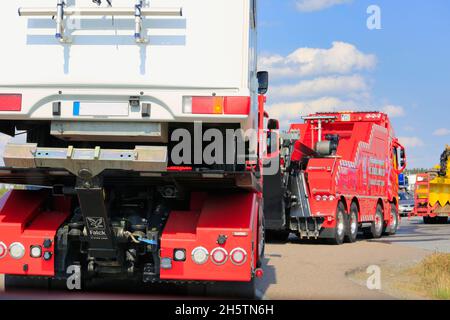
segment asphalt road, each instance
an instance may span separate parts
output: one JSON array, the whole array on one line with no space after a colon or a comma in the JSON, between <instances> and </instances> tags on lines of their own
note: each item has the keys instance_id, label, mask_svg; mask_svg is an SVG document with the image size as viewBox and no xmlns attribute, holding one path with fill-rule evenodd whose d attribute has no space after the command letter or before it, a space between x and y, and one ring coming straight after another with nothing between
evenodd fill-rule
<instances>
[{"instance_id":1,"label":"asphalt road","mask_svg":"<svg viewBox=\"0 0 450 320\"><path fill-rule=\"evenodd\" d=\"M375 241L385 243L402 245L412 247L446 253L450 253L450 223L445 224L427 225L423 225L423 219L418 217L410 219L403 217L400 231L394 236L380 239Z\"/></svg>"},{"instance_id":2,"label":"asphalt road","mask_svg":"<svg viewBox=\"0 0 450 320\"><path fill-rule=\"evenodd\" d=\"M357 243L334 246L315 242L301 241L292 236L288 243L272 243L266 245L266 258L264 264L265 277L257 282L257 289L259 297L263 299L391 299L396 298L376 290L371 290L350 280L348 274L356 270L365 270L369 266L381 266L381 277L383 282L383 265L403 267L417 263L426 256L436 251L450 252L450 224L444 225L424 225L420 219L415 218L410 220L403 219L399 233L395 236L388 237L378 240L368 240L360 239ZM34 298L45 299L181 299L187 298L204 299L197 291L193 296L190 291L178 286L166 286L141 292L120 285L108 284L102 289L92 292L62 293L58 292L34 291L0 293L0 299ZM0 276L0 291L4 284Z\"/></svg>"}]
</instances>

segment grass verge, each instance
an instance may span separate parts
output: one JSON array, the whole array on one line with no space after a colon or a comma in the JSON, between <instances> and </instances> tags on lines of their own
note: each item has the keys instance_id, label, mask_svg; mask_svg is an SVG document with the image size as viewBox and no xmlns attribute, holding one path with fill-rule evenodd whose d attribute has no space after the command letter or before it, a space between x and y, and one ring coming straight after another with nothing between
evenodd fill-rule
<instances>
[{"instance_id":1,"label":"grass verge","mask_svg":"<svg viewBox=\"0 0 450 320\"><path fill-rule=\"evenodd\" d=\"M430 296L434 299L450 300L450 254L440 254L436 253L426 258L418 265L406 271L420 280L420 285L427 293Z\"/></svg>"},{"instance_id":2,"label":"grass verge","mask_svg":"<svg viewBox=\"0 0 450 320\"><path fill-rule=\"evenodd\" d=\"M0 188L0 198L3 197L4 194L10 190L11 189L4 188Z\"/></svg>"}]
</instances>

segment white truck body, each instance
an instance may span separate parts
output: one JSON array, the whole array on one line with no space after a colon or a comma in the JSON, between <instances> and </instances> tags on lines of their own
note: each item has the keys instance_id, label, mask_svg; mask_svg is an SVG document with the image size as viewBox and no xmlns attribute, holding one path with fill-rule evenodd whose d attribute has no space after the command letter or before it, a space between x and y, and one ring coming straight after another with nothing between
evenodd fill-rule
<instances>
[{"instance_id":1,"label":"white truck body","mask_svg":"<svg viewBox=\"0 0 450 320\"><path fill-rule=\"evenodd\" d=\"M255 0L153 0L144 6L150 8L182 8L182 17L143 17L143 33L147 43L135 42L135 16L65 16L65 36L71 41L63 44L55 37L56 27L55 17L19 16L19 8L57 8L57 0L7 0L0 3L0 42L0 94L22 94L22 106L20 111L0 111L0 120L33 120L170 122L192 122L196 120L213 123L239 123L243 129L255 128L257 123L256 30ZM249 115L196 115L183 113L183 96L209 96L251 96L251 111ZM132 96L139 96L141 102L151 103L151 115L143 118L139 109L133 109L128 102ZM66 0L66 8L100 8L90 0ZM112 0L112 7L134 9L136 0ZM56 101L61 101L61 115L55 116L52 112L52 103ZM76 114L73 106L75 101L82 102ZM108 7L105 0L101 7Z\"/></svg>"}]
</instances>

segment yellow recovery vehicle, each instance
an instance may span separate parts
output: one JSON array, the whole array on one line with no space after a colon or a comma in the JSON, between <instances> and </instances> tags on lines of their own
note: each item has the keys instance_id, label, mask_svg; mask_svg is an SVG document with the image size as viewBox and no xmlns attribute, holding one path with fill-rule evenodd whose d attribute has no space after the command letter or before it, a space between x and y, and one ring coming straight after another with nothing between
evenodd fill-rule
<instances>
[{"instance_id":1,"label":"yellow recovery vehicle","mask_svg":"<svg viewBox=\"0 0 450 320\"><path fill-rule=\"evenodd\" d=\"M422 216L425 224L438 223L442 224L447 223L450 213L450 146L447 145L441 156L440 165L436 166L434 170L417 176L415 191L415 206L413 215L418 216Z\"/></svg>"}]
</instances>

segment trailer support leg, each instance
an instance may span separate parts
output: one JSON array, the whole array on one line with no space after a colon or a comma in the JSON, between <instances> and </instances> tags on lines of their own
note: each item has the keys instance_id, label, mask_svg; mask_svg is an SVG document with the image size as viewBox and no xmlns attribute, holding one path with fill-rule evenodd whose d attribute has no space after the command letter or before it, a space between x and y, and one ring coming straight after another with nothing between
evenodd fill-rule
<instances>
[{"instance_id":1,"label":"trailer support leg","mask_svg":"<svg viewBox=\"0 0 450 320\"><path fill-rule=\"evenodd\" d=\"M117 254L114 244L114 236L110 224L105 203L104 195L104 191L98 178L94 178L91 180L78 179L77 183L76 192L78 197L87 232L87 235L89 246L88 252L90 257L97 258L116 258Z\"/></svg>"}]
</instances>

